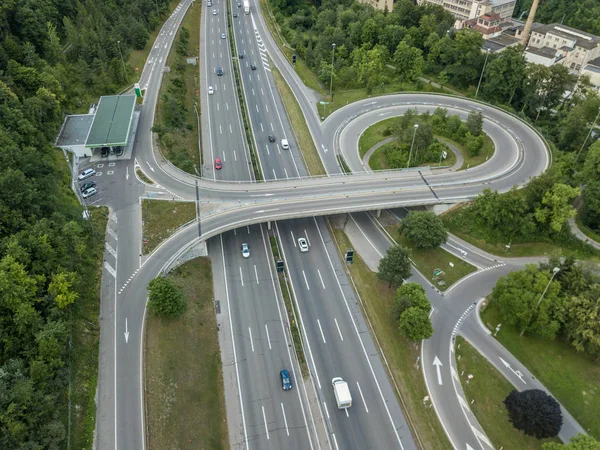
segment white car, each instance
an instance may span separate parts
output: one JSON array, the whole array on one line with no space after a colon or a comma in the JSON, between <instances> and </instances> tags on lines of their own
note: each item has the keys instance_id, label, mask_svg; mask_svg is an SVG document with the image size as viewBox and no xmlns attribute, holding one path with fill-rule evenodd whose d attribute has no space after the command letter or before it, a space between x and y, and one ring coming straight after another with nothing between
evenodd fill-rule
<instances>
[{"instance_id":1,"label":"white car","mask_svg":"<svg viewBox=\"0 0 600 450\"><path fill-rule=\"evenodd\" d=\"M222 33L221 37L222 39L226 39L226 34L224 33Z\"/></svg>"},{"instance_id":2,"label":"white car","mask_svg":"<svg viewBox=\"0 0 600 450\"><path fill-rule=\"evenodd\" d=\"M212 13L213 15L217 15L217 10L215 9L214 8Z\"/></svg>"},{"instance_id":3,"label":"white car","mask_svg":"<svg viewBox=\"0 0 600 450\"><path fill-rule=\"evenodd\" d=\"M301 237L302 238L298 238L298 245L299 247L301 252L308 252L309 248L307 240L305 238Z\"/></svg>"},{"instance_id":4,"label":"white car","mask_svg":"<svg viewBox=\"0 0 600 450\"><path fill-rule=\"evenodd\" d=\"M209 86L208 89L208 93L209 95L213 95L214 94L214 90L212 86Z\"/></svg>"},{"instance_id":5,"label":"white car","mask_svg":"<svg viewBox=\"0 0 600 450\"><path fill-rule=\"evenodd\" d=\"M92 176L96 173L95 169L91 168L88 168L79 174L78 179L80 181L88 178Z\"/></svg>"},{"instance_id":6,"label":"white car","mask_svg":"<svg viewBox=\"0 0 600 450\"><path fill-rule=\"evenodd\" d=\"M282 138L281 143L282 148L286 150L289 149L289 144L287 139L283 139Z\"/></svg>"},{"instance_id":7,"label":"white car","mask_svg":"<svg viewBox=\"0 0 600 450\"><path fill-rule=\"evenodd\" d=\"M97 194L97 191L95 187L90 187L83 192L82 195L83 198L86 199L92 196Z\"/></svg>"},{"instance_id":8,"label":"white car","mask_svg":"<svg viewBox=\"0 0 600 450\"><path fill-rule=\"evenodd\" d=\"M243 243L241 249L243 258L249 258L250 256L250 252L249 247L247 243Z\"/></svg>"}]
</instances>

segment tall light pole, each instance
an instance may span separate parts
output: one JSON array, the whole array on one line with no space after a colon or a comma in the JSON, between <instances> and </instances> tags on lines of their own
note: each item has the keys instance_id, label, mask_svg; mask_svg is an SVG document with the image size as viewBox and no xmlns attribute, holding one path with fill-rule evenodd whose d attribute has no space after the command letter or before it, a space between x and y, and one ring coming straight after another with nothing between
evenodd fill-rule
<instances>
[{"instance_id":1,"label":"tall light pole","mask_svg":"<svg viewBox=\"0 0 600 450\"><path fill-rule=\"evenodd\" d=\"M128 81L128 79L125 65L120 46L120 40L117 40L118 47L120 55L120 56L122 63L124 72L125 80Z\"/></svg>"},{"instance_id":2,"label":"tall light pole","mask_svg":"<svg viewBox=\"0 0 600 450\"><path fill-rule=\"evenodd\" d=\"M592 131L595 127L599 117L600 117L600 107L595 119L579 151L577 155L576 160L577 161L589 138L592 132Z\"/></svg>"},{"instance_id":3,"label":"tall light pole","mask_svg":"<svg viewBox=\"0 0 600 450\"><path fill-rule=\"evenodd\" d=\"M490 52L489 49L486 49L486 56L482 70L480 76L476 91L475 96L476 99L478 94L478 93L482 80L489 55Z\"/></svg>"},{"instance_id":4,"label":"tall light pole","mask_svg":"<svg viewBox=\"0 0 600 450\"><path fill-rule=\"evenodd\" d=\"M419 124L415 124L414 127L413 137L412 139L407 166L406 168L408 169L409 167L413 149L416 133L417 130L419 126Z\"/></svg>"},{"instance_id":5,"label":"tall light pole","mask_svg":"<svg viewBox=\"0 0 600 450\"><path fill-rule=\"evenodd\" d=\"M537 311L541 302L551 283L556 275L560 270L560 268L558 267L554 267L552 273L553 271L551 278L547 284L538 301L536 305L535 310ZM524 328L519 335L521 336L524 334L525 330Z\"/></svg>"},{"instance_id":6,"label":"tall light pole","mask_svg":"<svg viewBox=\"0 0 600 450\"><path fill-rule=\"evenodd\" d=\"M334 42L332 45L332 62L331 69L330 88L330 99L331 103L333 101L332 90L333 77L334 69L334 56L336 45Z\"/></svg>"}]
</instances>

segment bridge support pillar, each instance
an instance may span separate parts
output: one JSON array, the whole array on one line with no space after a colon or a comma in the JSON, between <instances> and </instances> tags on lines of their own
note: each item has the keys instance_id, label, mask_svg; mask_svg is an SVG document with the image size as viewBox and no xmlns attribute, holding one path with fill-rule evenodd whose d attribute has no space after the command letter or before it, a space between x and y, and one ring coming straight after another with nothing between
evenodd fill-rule
<instances>
[{"instance_id":1,"label":"bridge support pillar","mask_svg":"<svg viewBox=\"0 0 600 450\"><path fill-rule=\"evenodd\" d=\"M271 221L268 221L267 223L267 227L269 231L270 231L272 227L271 225Z\"/></svg>"},{"instance_id":2,"label":"bridge support pillar","mask_svg":"<svg viewBox=\"0 0 600 450\"><path fill-rule=\"evenodd\" d=\"M376 212L376 217L379 218L380 218L381 214L381 209L377 209Z\"/></svg>"}]
</instances>

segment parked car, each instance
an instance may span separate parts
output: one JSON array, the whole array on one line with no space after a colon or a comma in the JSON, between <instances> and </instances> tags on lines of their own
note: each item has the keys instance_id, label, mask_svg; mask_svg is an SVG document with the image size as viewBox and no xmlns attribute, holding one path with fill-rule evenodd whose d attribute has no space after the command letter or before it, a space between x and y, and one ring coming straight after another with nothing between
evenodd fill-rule
<instances>
[{"instance_id":1,"label":"parked car","mask_svg":"<svg viewBox=\"0 0 600 450\"><path fill-rule=\"evenodd\" d=\"M277 140L276 139L274 135L270 135L268 136L269 142L273 143Z\"/></svg>"},{"instance_id":2,"label":"parked car","mask_svg":"<svg viewBox=\"0 0 600 450\"><path fill-rule=\"evenodd\" d=\"M282 370L281 370L280 374L282 385L283 390L286 391L292 389L292 385L290 376L288 370L284 369Z\"/></svg>"},{"instance_id":3,"label":"parked car","mask_svg":"<svg viewBox=\"0 0 600 450\"><path fill-rule=\"evenodd\" d=\"M302 237L298 239L298 245L300 249L301 252L308 252L309 248L307 240L304 238Z\"/></svg>"},{"instance_id":4,"label":"parked car","mask_svg":"<svg viewBox=\"0 0 600 450\"><path fill-rule=\"evenodd\" d=\"M121 156L123 153L123 146L116 146L114 150L114 154L117 156Z\"/></svg>"},{"instance_id":5,"label":"parked car","mask_svg":"<svg viewBox=\"0 0 600 450\"><path fill-rule=\"evenodd\" d=\"M250 256L250 252L249 247L247 243L243 243L241 249L243 258L249 258Z\"/></svg>"},{"instance_id":6,"label":"parked car","mask_svg":"<svg viewBox=\"0 0 600 450\"><path fill-rule=\"evenodd\" d=\"M216 68L216 72L218 76L222 76L223 74L223 68L219 66L219 67Z\"/></svg>"},{"instance_id":7,"label":"parked car","mask_svg":"<svg viewBox=\"0 0 600 450\"><path fill-rule=\"evenodd\" d=\"M95 169L91 168L88 168L79 174L78 179L80 181L81 181L88 178L92 176L96 173Z\"/></svg>"},{"instance_id":8,"label":"parked car","mask_svg":"<svg viewBox=\"0 0 600 450\"><path fill-rule=\"evenodd\" d=\"M208 93L209 95L213 95L214 94L214 90L212 86L209 86L208 89Z\"/></svg>"},{"instance_id":9,"label":"parked car","mask_svg":"<svg viewBox=\"0 0 600 450\"><path fill-rule=\"evenodd\" d=\"M251 65L251 69L254 70L256 70L256 66L253 62Z\"/></svg>"},{"instance_id":10,"label":"parked car","mask_svg":"<svg viewBox=\"0 0 600 450\"><path fill-rule=\"evenodd\" d=\"M286 150L289 149L289 144L287 139L283 139L282 138L281 143L282 148Z\"/></svg>"},{"instance_id":11,"label":"parked car","mask_svg":"<svg viewBox=\"0 0 600 450\"><path fill-rule=\"evenodd\" d=\"M80 192L84 193L83 192L92 187L96 187L96 182L92 181L84 183L81 187L80 185Z\"/></svg>"},{"instance_id":12,"label":"parked car","mask_svg":"<svg viewBox=\"0 0 600 450\"><path fill-rule=\"evenodd\" d=\"M101 157L104 158L109 156L110 151L109 147L102 147L101 150Z\"/></svg>"},{"instance_id":13,"label":"parked car","mask_svg":"<svg viewBox=\"0 0 600 450\"><path fill-rule=\"evenodd\" d=\"M220 159L221 158L216 158L215 161L214 165L216 170L221 170L222 168L222 163Z\"/></svg>"},{"instance_id":14,"label":"parked car","mask_svg":"<svg viewBox=\"0 0 600 450\"><path fill-rule=\"evenodd\" d=\"M82 197L85 199L97 194L97 191L95 187L90 187L82 193Z\"/></svg>"}]
</instances>

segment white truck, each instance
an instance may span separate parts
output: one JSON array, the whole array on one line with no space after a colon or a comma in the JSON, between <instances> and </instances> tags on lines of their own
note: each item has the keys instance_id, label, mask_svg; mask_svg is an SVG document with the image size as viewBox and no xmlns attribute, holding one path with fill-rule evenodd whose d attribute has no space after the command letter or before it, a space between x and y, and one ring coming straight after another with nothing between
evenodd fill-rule
<instances>
[{"instance_id":1,"label":"white truck","mask_svg":"<svg viewBox=\"0 0 600 450\"><path fill-rule=\"evenodd\" d=\"M243 6L245 15L246 14L250 14L250 7L249 0L243 0Z\"/></svg>"},{"instance_id":2,"label":"white truck","mask_svg":"<svg viewBox=\"0 0 600 450\"><path fill-rule=\"evenodd\" d=\"M332 385L334 390L334 394L337 402L338 409L344 409L348 408L352 406L352 398L349 389L348 384L340 377L336 377L332 379Z\"/></svg>"}]
</instances>

